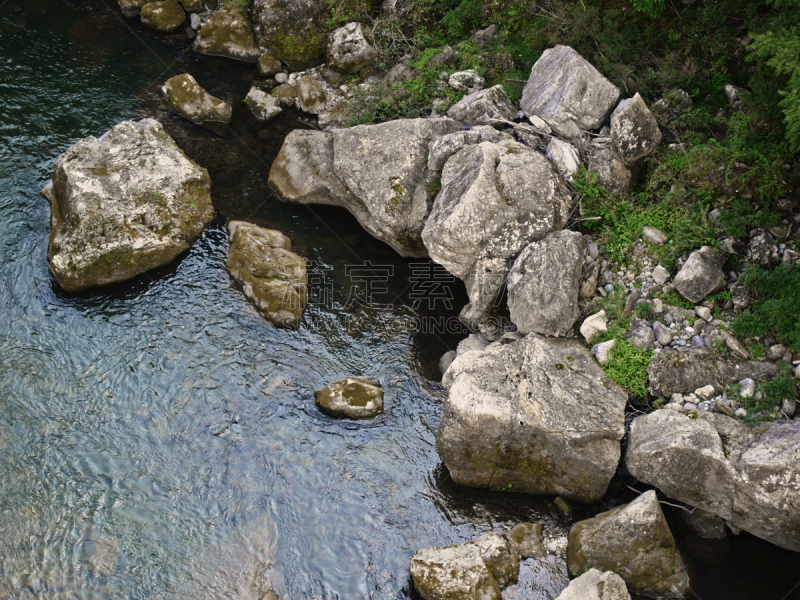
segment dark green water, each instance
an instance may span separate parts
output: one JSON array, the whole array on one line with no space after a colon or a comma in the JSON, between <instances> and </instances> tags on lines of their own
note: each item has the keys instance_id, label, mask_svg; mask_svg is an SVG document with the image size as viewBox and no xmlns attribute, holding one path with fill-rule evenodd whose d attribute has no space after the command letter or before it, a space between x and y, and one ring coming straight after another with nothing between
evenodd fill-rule
<instances>
[{"instance_id":1,"label":"dark green water","mask_svg":"<svg viewBox=\"0 0 800 600\"><path fill-rule=\"evenodd\" d=\"M433 447L441 409L435 391L425 380L437 358L463 335L380 331L348 332L345 325L357 309L346 306L351 286L344 266L369 261L393 270L380 314L401 317L420 316L409 297L412 266L366 234L345 211L283 205L266 194L265 175L285 133L301 124L295 115L284 115L257 137L241 103L253 68L186 53L186 39L159 36L123 20L112 0L32 1L0 5L0 516L0 598L260 599L270 584L288 599L407 598L409 593L408 558L417 548L465 541L480 532L505 529L520 520L541 520L550 532L565 531L548 500L454 488ZM222 218L175 264L125 284L76 296L63 294L48 277L46 257L50 210L38 192L48 180L54 159L78 138L102 133L121 120L155 113L150 84L186 71L237 108L233 131L223 142L189 127L172 129L212 172L214 201ZM224 266L227 253L226 217L244 218L281 229L291 237L298 252L326 269L333 302L310 307L299 332L277 330L265 323L232 284ZM798 557L749 539L724 569L698 568L698 588L701 598L778 598L800 571ZM388 415L367 426L333 421L321 416L313 405L313 391L350 373L377 376L387 388ZM558 570L528 564L523 573L526 583L508 597L546 599L558 594ZM426 316L453 317L466 300L462 288L454 286L453 310L440 307Z\"/></svg>"}]
</instances>

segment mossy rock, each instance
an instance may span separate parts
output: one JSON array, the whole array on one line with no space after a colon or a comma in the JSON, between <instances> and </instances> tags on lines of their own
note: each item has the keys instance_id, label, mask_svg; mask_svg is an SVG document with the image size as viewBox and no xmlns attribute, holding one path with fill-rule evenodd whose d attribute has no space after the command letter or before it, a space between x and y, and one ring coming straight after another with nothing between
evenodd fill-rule
<instances>
[{"instance_id":1,"label":"mossy rock","mask_svg":"<svg viewBox=\"0 0 800 600\"><path fill-rule=\"evenodd\" d=\"M366 377L349 377L343 380L338 381L323 389L315 392L315 403L324 413L334 417L344 417L354 419L371 419L384 412L384 393L383 388L377 380Z\"/></svg>"},{"instance_id":2,"label":"mossy rock","mask_svg":"<svg viewBox=\"0 0 800 600\"><path fill-rule=\"evenodd\" d=\"M261 51L256 43L252 25L247 11L236 5L226 5L219 9L205 24L198 32L190 49L196 53L229 58L249 63L256 63L261 55Z\"/></svg>"},{"instance_id":3,"label":"mossy rock","mask_svg":"<svg viewBox=\"0 0 800 600\"><path fill-rule=\"evenodd\" d=\"M329 13L328 1L324 0L255 0L253 10L254 20L258 22L261 34L273 55L288 65L291 70L296 72L319 65L324 62L327 37L323 32Z\"/></svg>"},{"instance_id":4,"label":"mossy rock","mask_svg":"<svg viewBox=\"0 0 800 600\"><path fill-rule=\"evenodd\" d=\"M185 118L198 125L204 126L221 135L225 132L225 127L232 120L232 109L231 105L220 99L213 96L200 86L190 74L186 73L171 78L166 81L162 89L166 97L169 106Z\"/></svg>"},{"instance_id":5,"label":"mossy rock","mask_svg":"<svg viewBox=\"0 0 800 600\"><path fill-rule=\"evenodd\" d=\"M126 17L130 18L138 16L142 7L152 0L117 0L121 10Z\"/></svg>"},{"instance_id":6,"label":"mossy rock","mask_svg":"<svg viewBox=\"0 0 800 600\"><path fill-rule=\"evenodd\" d=\"M246 297L257 307L264 317L278 327L297 328L302 320L303 313L307 303L306 285L307 281L306 263L303 258L291 251L291 241L280 232L259 227L255 225L239 221L231 221L228 225L231 241L227 263L227 267L233 278L242 288Z\"/></svg>"},{"instance_id":7,"label":"mossy rock","mask_svg":"<svg viewBox=\"0 0 800 600\"><path fill-rule=\"evenodd\" d=\"M183 7L187 13L193 13L202 12L204 9L203 0L178 0Z\"/></svg>"},{"instance_id":8,"label":"mossy rock","mask_svg":"<svg viewBox=\"0 0 800 600\"><path fill-rule=\"evenodd\" d=\"M186 19L186 15L180 4L175 0L165 0L146 4L141 9L141 23L147 27L163 33L169 33L174 31L184 23Z\"/></svg>"}]
</instances>

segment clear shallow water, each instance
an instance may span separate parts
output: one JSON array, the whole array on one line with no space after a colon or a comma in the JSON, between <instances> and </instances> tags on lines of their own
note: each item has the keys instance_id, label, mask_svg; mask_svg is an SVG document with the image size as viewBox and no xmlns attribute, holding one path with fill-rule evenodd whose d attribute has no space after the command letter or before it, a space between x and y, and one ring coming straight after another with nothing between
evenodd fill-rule
<instances>
[{"instance_id":1,"label":"clear shallow water","mask_svg":"<svg viewBox=\"0 0 800 600\"><path fill-rule=\"evenodd\" d=\"M438 357L462 336L367 331L348 333L345 325L357 309L346 306L351 283L344 266L368 260L393 269L382 315L453 317L465 301L463 288L454 287L453 309L423 313L410 309L410 264L368 236L344 210L287 206L267 197L263 181L283 135L300 124L297 115L285 115L259 136L242 112L251 67L185 53L186 39L163 37L124 22L112 0L34 1L4 4L0 24L0 444L0 598L261 598L270 584L289 599L409 598L408 557L419 547L459 542L484 531L505 529L520 520L541 520L549 532L564 530L548 499L467 490L453 486L433 447L441 409L436 391L425 381ZM234 103L237 117L225 143L192 128L173 125L170 132L204 159L214 178L213 197L222 218L175 264L124 284L80 295L65 295L51 282L45 261L50 211L39 194L57 155L81 137L100 134L122 119L157 113L149 84L188 70L213 93ZM296 251L326 268L334 303L310 308L299 332L277 330L265 323L231 282L224 265L227 253L224 217L244 218L279 228L292 238ZM734 561L719 569L697 568L701 598L779 598L800 566L795 556L746 538ZM387 415L370 425L333 421L317 413L312 391L346 375L360 373L379 378L387 388ZM527 591L507 596L546 599L557 586L558 572L526 569Z\"/></svg>"}]
</instances>

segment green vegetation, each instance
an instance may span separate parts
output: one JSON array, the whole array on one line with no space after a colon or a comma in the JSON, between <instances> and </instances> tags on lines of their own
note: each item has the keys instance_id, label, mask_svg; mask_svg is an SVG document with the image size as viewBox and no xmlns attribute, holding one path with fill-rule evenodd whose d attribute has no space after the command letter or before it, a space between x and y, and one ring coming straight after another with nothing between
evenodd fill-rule
<instances>
[{"instance_id":1,"label":"green vegetation","mask_svg":"<svg viewBox=\"0 0 800 600\"><path fill-rule=\"evenodd\" d=\"M756 394L751 397L741 397L741 387L737 384L732 384L726 388L726 395L730 398L735 399L741 407L747 410L746 422L751 425L756 423L772 421L776 412L780 407L783 399L796 397L797 391L797 384L792 374L790 365L780 360L778 364L779 375L768 381L756 386Z\"/></svg>"},{"instance_id":2,"label":"green vegetation","mask_svg":"<svg viewBox=\"0 0 800 600\"><path fill-rule=\"evenodd\" d=\"M749 266L741 280L743 285L761 301L736 318L732 325L735 333L743 337L759 337L772 332L778 342L785 345L794 352L800 352L800 269L782 264L770 273L757 266Z\"/></svg>"},{"instance_id":3,"label":"green vegetation","mask_svg":"<svg viewBox=\"0 0 800 600\"><path fill-rule=\"evenodd\" d=\"M647 369L652 358L652 350L639 350L627 342L624 333L617 337L611 352L611 358L603 367L606 375L630 394L638 398L644 399L648 398L648 380Z\"/></svg>"}]
</instances>

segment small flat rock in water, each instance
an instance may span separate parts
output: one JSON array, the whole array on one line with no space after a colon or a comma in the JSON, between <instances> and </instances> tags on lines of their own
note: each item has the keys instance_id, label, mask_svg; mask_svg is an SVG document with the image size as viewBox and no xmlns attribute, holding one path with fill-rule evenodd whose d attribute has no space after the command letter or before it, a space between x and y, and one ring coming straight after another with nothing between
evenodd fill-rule
<instances>
[{"instance_id":1,"label":"small flat rock in water","mask_svg":"<svg viewBox=\"0 0 800 600\"><path fill-rule=\"evenodd\" d=\"M227 4L218 10L213 15L199 31L191 47L192 51L201 54L224 57L249 63L256 63L261 56L262 52L256 43L251 23L246 10L242 9L236 4Z\"/></svg>"},{"instance_id":2,"label":"small flat rock in water","mask_svg":"<svg viewBox=\"0 0 800 600\"><path fill-rule=\"evenodd\" d=\"M384 409L383 399L384 395L383 387L377 380L365 377L348 377L316 392L315 393L315 402L320 409L330 416L357 419L370 419L382 413Z\"/></svg>"},{"instance_id":3,"label":"small flat rock in water","mask_svg":"<svg viewBox=\"0 0 800 600\"><path fill-rule=\"evenodd\" d=\"M246 97L246 102L251 113L259 121L266 122L273 118L282 112L277 98L257 88L251 88Z\"/></svg>"},{"instance_id":4,"label":"small flat rock in water","mask_svg":"<svg viewBox=\"0 0 800 600\"><path fill-rule=\"evenodd\" d=\"M502 600L502 592L481 556L481 550L475 545L461 544L456 546L427 548L419 550L411 557L409 568L415 588L424 600Z\"/></svg>"},{"instance_id":5,"label":"small flat rock in water","mask_svg":"<svg viewBox=\"0 0 800 600\"><path fill-rule=\"evenodd\" d=\"M560 594L556 600L631 600L624 580L615 573L610 571L603 572L593 568L571 581L568 587Z\"/></svg>"},{"instance_id":6,"label":"small flat rock in water","mask_svg":"<svg viewBox=\"0 0 800 600\"><path fill-rule=\"evenodd\" d=\"M578 523L570 531L567 551L568 555L568 568L573 577L585 573L591 569L613 571L622 577L629 589L645 595L666 598L683 598L689 587L689 579L685 566L654 491L650 490L632 502Z\"/></svg>"},{"instance_id":7,"label":"small flat rock in water","mask_svg":"<svg viewBox=\"0 0 800 600\"><path fill-rule=\"evenodd\" d=\"M545 51L532 68L531 74L524 89L520 105L525 114L541 117L559 134L572 138L581 136L581 131L597 129L605 123L618 102L621 94L620 90L609 81L593 66L570 47L560 45Z\"/></svg>"},{"instance_id":8,"label":"small flat rock in water","mask_svg":"<svg viewBox=\"0 0 800 600\"><path fill-rule=\"evenodd\" d=\"M639 94L637 92L632 99L622 101L611 116L611 135L615 148L624 161L633 162L651 154L658 146L663 138L656 120Z\"/></svg>"},{"instance_id":9,"label":"small flat rock in water","mask_svg":"<svg viewBox=\"0 0 800 600\"><path fill-rule=\"evenodd\" d=\"M175 0L163 0L165 1L152 2L145 4L141 9L141 18L142 24L151 29L164 33L169 33L175 30L183 24L186 18L185 12L179 3Z\"/></svg>"},{"instance_id":10,"label":"small flat rock in water","mask_svg":"<svg viewBox=\"0 0 800 600\"><path fill-rule=\"evenodd\" d=\"M225 126L232 120L232 108L230 104L209 94L190 74L185 73L173 77L166 81L162 88L170 106L185 118L198 125L204 126L218 133L222 133Z\"/></svg>"},{"instance_id":11,"label":"small flat rock in water","mask_svg":"<svg viewBox=\"0 0 800 600\"><path fill-rule=\"evenodd\" d=\"M228 225L231 242L227 263L227 267L234 280L242 287L245 295L259 310L266 319L280 327L295 328L299 326L307 302L306 291L307 276L305 259L291 251L291 241L279 231L262 228L252 224L239 221L231 221Z\"/></svg>"},{"instance_id":12,"label":"small flat rock in water","mask_svg":"<svg viewBox=\"0 0 800 600\"><path fill-rule=\"evenodd\" d=\"M535 523L519 523L506 534L506 536L520 557L524 559L531 558L536 558L542 560L548 555L542 541L542 528L541 524Z\"/></svg>"},{"instance_id":13,"label":"small flat rock in water","mask_svg":"<svg viewBox=\"0 0 800 600\"><path fill-rule=\"evenodd\" d=\"M487 533L466 544L475 546L480 550L481 557L501 590L518 580L519 568L519 557L512 543L505 537L496 533Z\"/></svg>"},{"instance_id":14,"label":"small flat rock in water","mask_svg":"<svg viewBox=\"0 0 800 600\"><path fill-rule=\"evenodd\" d=\"M69 148L55 162L52 182L42 192L50 200L52 232L48 252L51 273L65 291L76 291L126 280L153 268L167 264L188 248L215 216L210 194L211 182L207 172L185 156L156 120L149 119L136 122L124 121L99 138L87 137Z\"/></svg>"}]
</instances>

